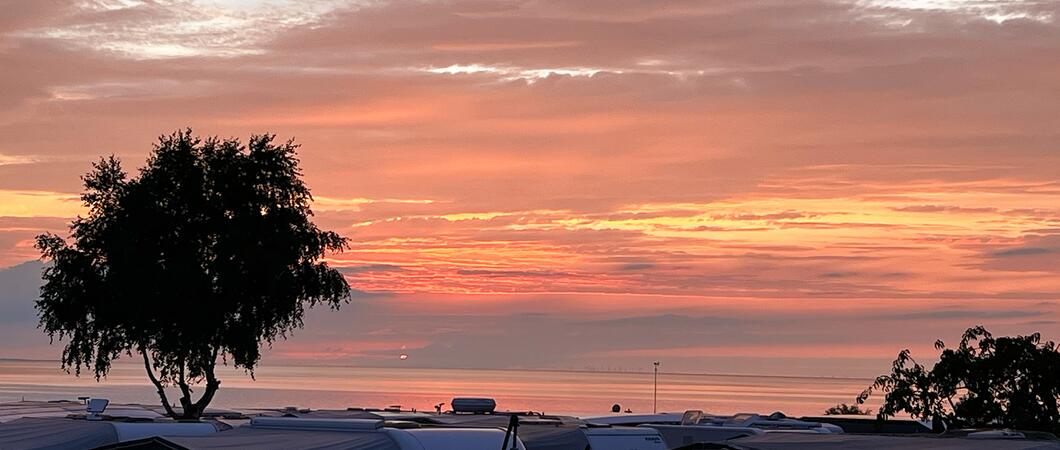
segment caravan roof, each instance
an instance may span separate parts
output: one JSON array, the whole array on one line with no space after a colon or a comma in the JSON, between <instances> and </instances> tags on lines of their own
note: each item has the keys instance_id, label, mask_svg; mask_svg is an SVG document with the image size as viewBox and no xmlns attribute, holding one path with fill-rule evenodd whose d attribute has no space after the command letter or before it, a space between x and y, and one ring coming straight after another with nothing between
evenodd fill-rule
<instances>
[{"instance_id":1,"label":"caravan roof","mask_svg":"<svg viewBox=\"0 0 1060 450\"><path fill-rule=\"evenodd\" d=\"M29 417L0 424L0 449L55 449L90 448L161 435L169 436L182 435L209 435L216 434L222 425L210 422L192 423L182 423L170 421L162 422L125 422L119 421Z\"/></svg>"},{"instance_id":2,"label":"caravan roof","mask_svg":"<svg viewBox=\"0 0 1060 450\"><path fill-rule=\"evenodd\" d=\"M761 435L727 441L733 448L756 450L836 449L863 450L904 450L908 449L943 450L957 449L968 450L1051 450L1060 449L1060 441L1003 439L991 440L968 439L961 437L931 436L916 437L910 436L891 436L844 434L809 434L770 433Z\"/></svg>"},{"instance_id":3,"label":"caravan roof","mask_svg":"<svg viewBox=\"0 0 1060 450\"><path fill-rule=\"evenodd\" d=\"M87 412L85 403L77 401L64 401L27 401L0 403L0 423L8 422L18 419L30 417L46 417L63 418L73 415L84 416ZM111 405L105 410L106 416L148 420L164 419L164 416L145 406L144 405Z\"/></svg>"}]
</instances>

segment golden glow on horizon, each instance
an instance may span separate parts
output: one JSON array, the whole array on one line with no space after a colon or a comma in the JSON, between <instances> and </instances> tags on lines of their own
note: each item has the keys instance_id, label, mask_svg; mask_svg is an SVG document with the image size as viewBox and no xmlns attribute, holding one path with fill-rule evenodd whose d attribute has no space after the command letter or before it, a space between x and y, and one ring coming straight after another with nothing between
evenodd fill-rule
<instances>
[{"instance_id":1,"label":"golden glow on horizon","mask_svg":"<svg viewBox=\"0 0 1060 450\"><path fill-rule=\"evenodd\" d=\"M77 194L61 193L57 192L5 190L0 189L0 217L56 217L71 218L85 211Z\"/></svg>"},{"instance_id":2,"label":"golden glow on horizon","mask_svg":"<svg viewBox=\"0 0 1060 450\"><path fill-rule=\"evenodd\" d=\"M352 251L332 256L336 266L371 266L349 278L357 288L369 291L461 293L521 292L652 293L662 294L803 296L813 294L793 283L790 290L727 288L718 293L710 283L694 283L694 273L726 273L756 266L765 271L829 270L838 274L859 272L849 279L894 290L894 295L950 289L969 282L957 280L978 279L986 294L1006 291L1008 282L1044 290L1056 286L1050 277L1027 273L989 273L969 263L984 258L985 248L1017 245L1026 234L1060 225L1055 215L1055 191L1001 180L972 184L919 186L888 196L881 193L895 190L890 186L858 187L864 194L805 198L759 194L707 203L652 203L618 206L611 212L582 213L562 209L398 215L357 223L352 236ZM3 206L0 215L14 217L70 217L83 211L75 194L29 191L0 191ZM345 199L321 196L313 203L317 212L363 212L364 208L414 206L452 211L455 204L426 199ZM833 259L846 267L813 269L813 259ZM892 286L879 285L888 273L908 274ZM768 262L772 257L785 262L782 267ZM776 180L762 183L776 191ZM616 262L606 262L609 254L617 257Z\"/></svg>"},{"instance_id":3,"label":"golden glow on horizon","mask_svg":"<svg viewBox=\"0 0 1060 450\"><path fill-rule=\"evenodd\" d=\"M1056 287L1049 274L990 272L974 263L987 257L990 248L1017 245L1026 235L1058 225L1055 202L1059 195L1051 191L1027 192L1025 184L1000 180L977 183L919 185L895 194L892 186L859 187L860 194L841 193L838 197L757 194L707 203L652 203L620 206L611 212L581 213L565 210L441 214L436 216L393 217L360 224L351 256L360 264L383 263L401 270L371 271L350 278L359 288L371 291L476 293L525 291L540 292L595 292L684 293L709 296L724 295L812 296L817 289L786 279L789 275L834 276L818 281L822 286L841 282L863 295L928 296L964 285L991 296L1017 286ZM710 282L696 282L694 273L724 273L752 270L746 276L768 282L775 270L780 290L739 288L718 293ZM627 263L606 263L608 253L627 259ZM390 236L399 232L404 238L374 239L370 236ZM433 219L457 223L441 228ZM602 233L614 236L598 241L591 236ZM765 180L770 190L777 190L777 181ZM833 268L813 260L833 261ZM564 236L581 235L572 242Z\"/></svg>"},{"instance_id":4,"label":"golden glow on horizon","mask_svg":"<svg viewBox=\"0 0 1060 450\"><path fill-rule=\"evenodd\" d=\"M345 199L316 196L313 200L312 208L316 211L358 211L365 205L382 203L403 204L431 204L437 202L433 200L421 199L379 199L359 198Z\"/></svg>"}]
</instances>

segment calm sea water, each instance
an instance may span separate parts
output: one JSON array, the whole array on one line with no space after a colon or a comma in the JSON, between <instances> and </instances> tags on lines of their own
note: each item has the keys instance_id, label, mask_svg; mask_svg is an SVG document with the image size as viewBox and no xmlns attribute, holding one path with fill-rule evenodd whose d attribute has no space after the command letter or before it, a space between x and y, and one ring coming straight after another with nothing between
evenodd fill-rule
<instances>
[{"instance_id":1,"label":"calm sea water","mask_svg":"<svg viewBox=\"0 0 1060 450\"><path fill-rule=\"evenodd\" d=\"M227 369L220 375L222 386L212 406L231 408L252 408L292 406L316 408L381 407L392 405L425 410L458 396L486 396L496 398L500 409L542 411L548 413L582 415L607 413L615 402L636 412L652 412L653 375L648 373L584 372L533 370L490 370L294 366L261 366L253 380L239 371ZM840 402L849 402L872 380L862 379L659 373L658 401L661 412L700 409L716 414L782 411L790 415L819 414L826 408ZM106 380L97 383L91 375L73 376L60 370L56 361L0 360L0 401L75 399L79 396L105 397L120 403L154 403L158 400L143 371L142 365L118 362Z\"/></svg>"}]
</instances>

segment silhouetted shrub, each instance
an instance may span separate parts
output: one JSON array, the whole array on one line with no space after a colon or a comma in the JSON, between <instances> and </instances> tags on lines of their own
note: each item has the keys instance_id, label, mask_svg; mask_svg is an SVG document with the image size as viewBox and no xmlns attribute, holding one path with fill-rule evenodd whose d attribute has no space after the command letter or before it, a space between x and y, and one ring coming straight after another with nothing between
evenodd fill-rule
<instances>
[{"instance_id":1,"label":"silhouetted shrub","mask_svg":"<svg viewBox=\"0 0 1060 450\"><path fill-rule=\"evenodd\" d=\"M919 419L941 418L952 427L997 427L1056 432L1060 430L1060 412L1057 399L1060 394L1060 353L1053 342L1043 341L1038 333L1025 336L994 337L982 326L967 329L957 348L947 348L941 340L934 345L941 353L938 362L930 370L913 359L908 350L902 350L894 362L890 374L880 376L856 399L859 405L875 392L883 392L886 396L878 414L883 417L905 412Z\"/></svg>"}]
</instances>

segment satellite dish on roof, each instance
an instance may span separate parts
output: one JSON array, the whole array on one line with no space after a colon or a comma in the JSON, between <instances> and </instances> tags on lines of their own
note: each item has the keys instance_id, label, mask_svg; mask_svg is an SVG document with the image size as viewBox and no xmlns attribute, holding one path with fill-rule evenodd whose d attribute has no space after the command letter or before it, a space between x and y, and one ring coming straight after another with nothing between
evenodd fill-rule
<instances>
[{"instance_id":1,"label":"satellite dish on roof","mask_svg":"<svg viewBox=\"0 0 1060 450\"><path fill-rule=\"evenodd\" d=\"M88 401L86 409L87 411L86 420L102 420L101 414L103 413L109 404L109 399L95 398Z\"/></svg>"}]
</instances>

